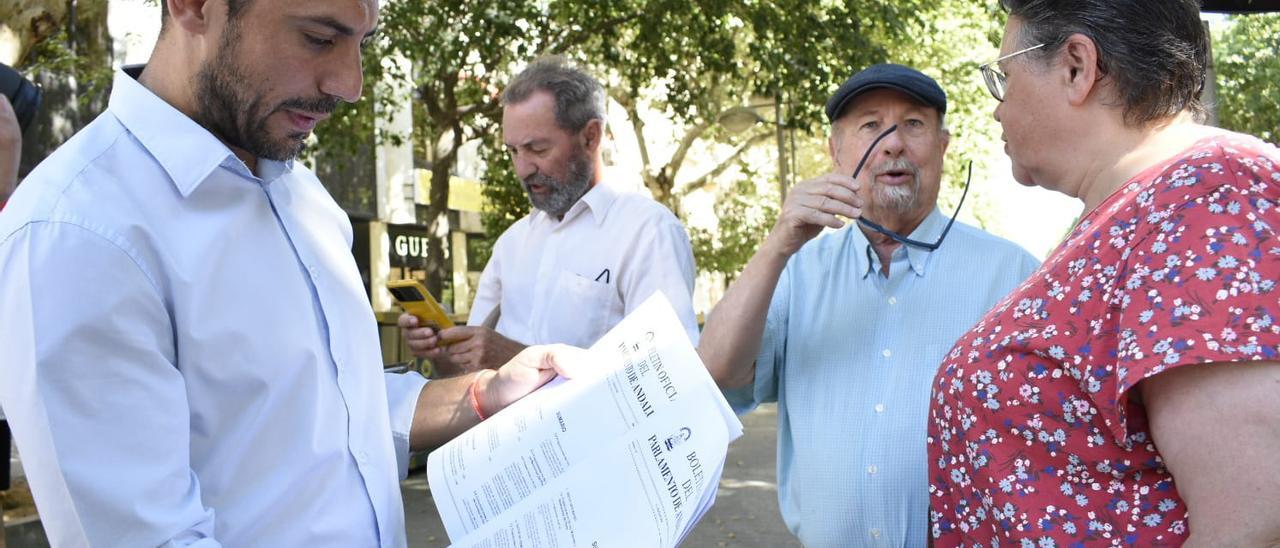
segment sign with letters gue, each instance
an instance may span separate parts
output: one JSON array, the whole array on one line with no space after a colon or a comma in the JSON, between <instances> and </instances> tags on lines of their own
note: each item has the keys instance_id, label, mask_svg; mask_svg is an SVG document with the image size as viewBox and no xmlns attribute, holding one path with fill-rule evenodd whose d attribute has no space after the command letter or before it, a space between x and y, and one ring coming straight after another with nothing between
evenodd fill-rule
<instances>
[{"instance_id":1,"label":"sign with letters gue","mask_svg":"<svg viewBox=\"0 0 1280 548\"><path fill-rule=\"evenodd\" d=\"M423 270L427 268L428 248L428 232L426 227L418 225L407 225L387 224L387 232L390 242L389 259L391 268L408 268L412 270Z\"/></svg>"}]
</instances>

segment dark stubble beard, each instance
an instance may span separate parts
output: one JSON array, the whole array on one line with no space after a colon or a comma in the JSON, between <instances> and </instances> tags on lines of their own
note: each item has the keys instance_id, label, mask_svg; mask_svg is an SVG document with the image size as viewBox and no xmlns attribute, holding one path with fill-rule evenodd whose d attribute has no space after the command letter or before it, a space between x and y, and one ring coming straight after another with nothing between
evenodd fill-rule
<instances>
[{"instance_id":1,"label":"dark stubble beard","mask_svg":"<svg viewBox=\"0 0 1280 548\"><path fill-rule=\"evenodd\" d=\"M536 173L526 178L522 184L533 206L559 219L589 190L594 176L594 168L587 151L579 149L570 159L567 171L563 181L542 173ZM544 186L551 190L544 196L535 195L529 188L533 184Z\"/></svg>"},{"instance_id":2,"label":"dark stubble beard","mask_svg":"<svg viewBox=\"0 0 1280 548\"><path fill-rule=\"evenodd\" d=\"M265 104L264 93L253 87L260 82L250 77L240 62L238 52L239 22L230 20L223 33L218 53L207 60L194 77L196 121L209 130L227 145L244 150L255 157L285 162L294 158L304 149L307 132L290 133L277 140L270 135L267 125L269 116L286 108L312 113L331 113L338 105L335 97L290 98L273 107Z\"/></svg>"}]
</instances>

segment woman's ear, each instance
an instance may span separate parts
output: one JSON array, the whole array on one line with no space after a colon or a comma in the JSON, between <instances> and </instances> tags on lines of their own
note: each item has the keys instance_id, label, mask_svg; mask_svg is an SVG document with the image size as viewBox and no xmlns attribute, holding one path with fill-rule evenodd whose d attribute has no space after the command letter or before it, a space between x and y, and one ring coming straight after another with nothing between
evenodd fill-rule
<instances>
[{"instance_id":1,"label":"woman's ear","mask_svg":"<svg viewBox=\"0 0 1280 548\"><path fill-rule=\"evenodd\" d=\"M1065 70L1064 83L1067 88L1067 96L1070 103L1074 106L1082 106L1094 91L1099 89L1097 84L1104 76L1098 65L1098 52L1096 44L1092 39L1082 34L1077 33L1068 37L1062 48L1062 63Z\"/></svg>"}]
</instances>

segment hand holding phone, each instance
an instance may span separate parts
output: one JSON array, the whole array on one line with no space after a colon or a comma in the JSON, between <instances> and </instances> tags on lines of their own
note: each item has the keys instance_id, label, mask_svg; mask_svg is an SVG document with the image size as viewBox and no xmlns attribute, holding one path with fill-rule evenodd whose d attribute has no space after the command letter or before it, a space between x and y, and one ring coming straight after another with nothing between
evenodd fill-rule
<instances>
[{"instance_id":1,"label":"hand holding phone","mask_svg":"<svg viewBox=\"0 0 1280 548\"><path fill-rule=\"evenodd\" d=\"M390 281L387 286L393 297L406 312L418 318L420 327L431 327L438 330L454 327L454 323L450 319L442 307L418 281L409 279Z\"/></svg>"}]
</instances>

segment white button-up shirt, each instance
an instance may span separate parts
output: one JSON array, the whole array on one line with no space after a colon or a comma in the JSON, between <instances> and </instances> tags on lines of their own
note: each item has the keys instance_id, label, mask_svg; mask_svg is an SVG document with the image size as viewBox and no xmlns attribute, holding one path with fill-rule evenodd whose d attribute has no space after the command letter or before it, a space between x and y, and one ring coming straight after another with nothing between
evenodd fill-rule
<instances>
[{"instance_id":1,"label":"white button-up shirt","mask_svg":"<svg viewBox=\"0 0 1280 548\"><path fill-rule=\"evenodd\" d=\"M425 382L420 376L384 376L375 322L350 250L350 222L310 171L292 163L260 161L256 177L214 136L122 72L116 76L108 110L33 170L0 216L0 392L44 526L53 546L402 546L406 543L398 476L408 456L408 434L417 398Z\"/></svg>"},{"instance_id":2,"label":"white button-up shirt","mask_svg":"<svg viewBox=\"0 0 1280 548\"><path fill-rule=\"evenodd\" d=\"M482 323L500 302L502 314L495 330L507 337L527 345L561 343L587 348L656 291L662 291L676 310L695 346L698 340L698 327L692 307L694 264L689 238L683 226L668 209L646 196L633 192L622 192L602 182L589 191L559 221L539 209L515 223L498 240L480 281L469 322L472 326Z\"/></svg>"}]
</instances>

